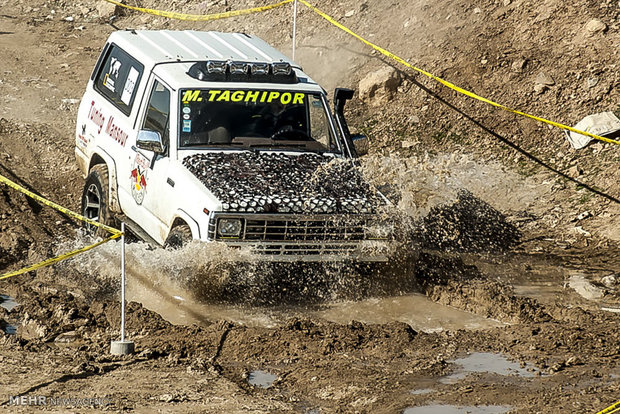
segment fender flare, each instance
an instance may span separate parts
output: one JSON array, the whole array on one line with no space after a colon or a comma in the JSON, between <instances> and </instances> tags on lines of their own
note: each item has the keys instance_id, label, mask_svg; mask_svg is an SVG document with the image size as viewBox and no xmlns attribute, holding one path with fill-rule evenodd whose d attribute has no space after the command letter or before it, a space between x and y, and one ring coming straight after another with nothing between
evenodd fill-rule
<instances>
[{"instance_id":1,"label":"fender flare","mask_svg":"<svg viewBox=\"0 0 620 414\"><path fill-rule=\"evenodd\" d=\"M200 227L197 222L197 221L192 218L187 212L181 209L178 209L173 216L172 221L169 228L168 233L169 234L175 221L179 219L183 221L191 228L192 238L200 240Z\"/></svg>"}]
</instances>

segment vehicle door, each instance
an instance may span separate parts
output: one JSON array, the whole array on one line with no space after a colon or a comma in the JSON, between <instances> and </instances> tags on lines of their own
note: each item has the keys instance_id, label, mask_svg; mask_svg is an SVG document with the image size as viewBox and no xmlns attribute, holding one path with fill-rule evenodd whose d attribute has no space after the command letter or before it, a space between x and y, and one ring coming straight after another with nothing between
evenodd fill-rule
<instances>
[{"instance_id":1,"label":"vehicle door","mask_svg":"<svg viewBox=\"0 0 620 414\"><path fill-rule=\"evenodd\" d=\"M162 139L164 152L160 154L135 147L135 155L129 176L132 197L139 209L135 221L157 241L162 244L174 207L173 187L170 183L168 174L170 166L170 138L172 125L170 121L172 89L154 75L148 84L147 95L140 119L139 130L147 130L159 133Z\"/></svg>"}]
</instances>

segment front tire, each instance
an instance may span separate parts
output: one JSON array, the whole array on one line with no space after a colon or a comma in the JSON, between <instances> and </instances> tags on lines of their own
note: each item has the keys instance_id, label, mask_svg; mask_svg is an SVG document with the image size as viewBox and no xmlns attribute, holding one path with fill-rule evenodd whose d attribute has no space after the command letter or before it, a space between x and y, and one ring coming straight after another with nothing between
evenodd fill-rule
<instances>
[{"instance_id":1,"label":"front tire","mask_svg":"<svg viewBox=\"0 0 620 414\"><path fill-rule=\"evenodd\" d=\"M182 224L176 226L172 228L166 240L165 247L169 247L175 249L180 249L193 240L192 233L190 227L186 224Z\"/></svg>"},{"instance_id":2,"label":"front tire","mask_svg":"<svg viewBox=\"0 0 620 414\"><path fill-rule=\"evenodd\" d=\"M83 216L90 219L111 227L115 227L115 220L110 210L109 201L109 182L107 165L102 164L97 164L91 169L89 174L86 179L85 185L83 190L81 211ZM85 228L89 234L95 235L103 237L107 235L107 231L101 228L85 223Z\"/></svg>"}]
</instances>

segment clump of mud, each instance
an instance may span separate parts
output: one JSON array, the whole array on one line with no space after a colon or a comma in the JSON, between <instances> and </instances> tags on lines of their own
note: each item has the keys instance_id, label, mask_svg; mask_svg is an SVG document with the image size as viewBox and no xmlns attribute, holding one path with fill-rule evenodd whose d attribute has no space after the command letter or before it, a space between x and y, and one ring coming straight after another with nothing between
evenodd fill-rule
<instances>
[{"instance_id":1,"label":"clump of mud","mask_svg":"<svg viewBox=\"0 0 620 414\"><path fill-rule=\"evenodd\" d=\"M6 286L20 301L9 313L0 309L0 328L4 329L9 325L16 327L17 343L30 348L40 346L52 342L76 342L82 339L96 339L115 334L120 325L120 303L112 301L88 299L70 291L60 285L56 287L35 282L28 285L14 285ZM129 302L126 308L126 328L128 332L137 333L155 332L161 330L168 329L171 325L158 314L146 309L139 303Z\"/></svg>"},{"instance_id":2,"label":"clump of mud","mask_svg":"<svg viewBox=\"0 0 620 414\"><path fill-rule=\"evenodd\" d=\"M512 224L507 221L506 216L466 190L460 190L455 202L449 205L443 205L432 207L428 215L417 222L412 232L412 238L420 241L423 248L439 249L447 251L474 252L506 251L518 244L522 233Z\"/></svg>"},{"instance_id":3,"label":"clump of mud","mask_svg":"<svg viewBox=\"0 0 620 414\"><path fill-rule=\"evenodd\" d=\"M401 158L395 155L388 157L367 157L362 161L365 176L390 199L393 208L390 212L398 224L405 245L445 251L478 252L505 251L518 244L521 235L518 229L508 221L505 215L484 199L497 202L499 193L515 203L510 207L517 208L523 204L522 196L514 194L512 183L517 179L494 164L480 164L466 156L448 155Z\"/></svg>"}]
</instances>

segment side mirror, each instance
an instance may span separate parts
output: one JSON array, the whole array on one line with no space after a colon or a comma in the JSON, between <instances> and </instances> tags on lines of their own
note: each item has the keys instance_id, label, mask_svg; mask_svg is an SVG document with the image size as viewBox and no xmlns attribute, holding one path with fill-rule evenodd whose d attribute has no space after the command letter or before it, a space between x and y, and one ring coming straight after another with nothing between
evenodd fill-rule
<instances>
[{"instance_id":1,"label":"side mirror","mask_svg":"<svg viewBox=\"0 0 620 414\"><path fill-rule=\"evenodd\" d=\"M136 143L137 148L154 152L156 154L160 154L164 153L164 150L162 140L160 133L155 131L149 130L139 130Z\"/></svg>"},{"instance_id":2,"label":"side mirror","mask_svg":"<svg viewBox=\"0 0 620 414\"><path fill-rule=\"evenodd\" d=\"M369 142L368 137L362 134L356 134L351 136L355 149L356 152L358 156L362 156L368 154L369 148Z\"/></svg>"}]
</instances>

